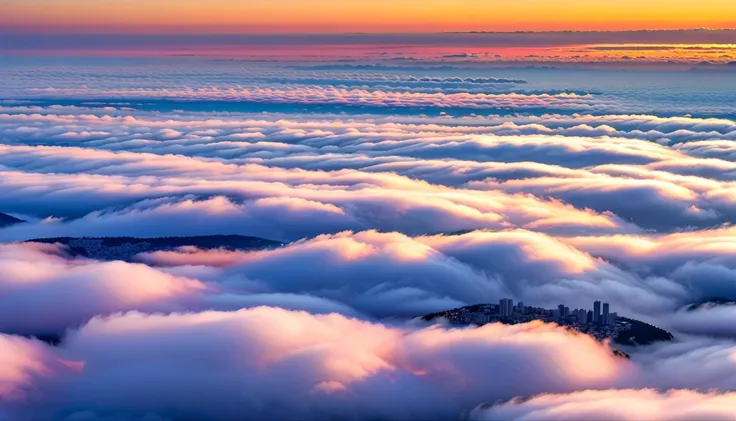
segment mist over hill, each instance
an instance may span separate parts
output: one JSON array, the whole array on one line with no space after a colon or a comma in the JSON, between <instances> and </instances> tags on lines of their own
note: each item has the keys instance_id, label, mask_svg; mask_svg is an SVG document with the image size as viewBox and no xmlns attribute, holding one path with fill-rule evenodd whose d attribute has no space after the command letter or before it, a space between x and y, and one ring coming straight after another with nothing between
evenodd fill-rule
<instances>
[{"instance_id":1,"label":"mist over hill","mask_svg":"<svg viewBox=\"0 0 736 421\"><path fill-rule=\"evenodd\" d=\"M135 256L142 253L173 250L183 247L195 247L202 250L219 249L245 251L253 251L281 247L285 243L261 238L237 235L214 235L210 236L170 237L148 238L120 237L75 238L71 237L30 239L26 243L60 244L66 246L75 255L100 260L111 260L134 261Z\"/></svg>"},{"instance_id":2,"label":"mist over hill","mask_svg":"<svg viewBox=\"0 0 736 421\"><path fill-rule=\"evenodd\" d=\"M692 312L700 310L705 310L727 306L736 306L736 300L731 299L723 297L710 297L687 306L686 310L689 312Z\"/></svg>"}]
</instances>

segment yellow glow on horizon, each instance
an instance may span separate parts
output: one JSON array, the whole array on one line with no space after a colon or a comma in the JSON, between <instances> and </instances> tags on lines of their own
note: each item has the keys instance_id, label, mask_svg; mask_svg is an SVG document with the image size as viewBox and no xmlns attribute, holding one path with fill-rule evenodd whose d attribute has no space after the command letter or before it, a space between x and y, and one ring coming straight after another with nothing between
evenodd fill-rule
<instances>
[{"instance_id":1,"label":"yellow glow on horizon","mask_svg":"<svg viewBox=\"0 0 736 421\"><path fill-rule=\"evenodd\" d=\"M349 0L170 0L166 1L128 0L107 1L87 0L0 0L0 26L11 28L82 30L86 28L102 32L111 31L134 32L138 31L161 32L169 31L246 32L387 32L498 30L503 31L526 30L614 30L647 29L678 29L704 27L723 28L736 26L736 0L647 0L455 0Z\"/></svg>"}]
</instances>

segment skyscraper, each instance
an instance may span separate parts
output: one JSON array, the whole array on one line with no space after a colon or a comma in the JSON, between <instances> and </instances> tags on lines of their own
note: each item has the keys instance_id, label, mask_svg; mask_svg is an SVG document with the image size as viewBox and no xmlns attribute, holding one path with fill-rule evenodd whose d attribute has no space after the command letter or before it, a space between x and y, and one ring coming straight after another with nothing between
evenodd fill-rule
<instances>
[{"instance_id":1,"label":"skyscraper","mask_svg":"<svg viewBox=\"0 0 736 421\"><path fill-rule=\"evenodd\" d=\"M601 318L601 303L600 301L596 301L594 302L593 315L593 323L596 324L600 324Z\"/></svg>"},{"instance_id":2,"label":"skyscraper","mask_svg":"<svg viewBox=\"0 0 736 421\"><path fill-rule=\"evenodd\" d=\"M501 317L510 317L512 313L513 309L513 301L514 300L505 298L500 300L499 307L499 312Z\"/></svg>"},{"instance_id":3,"label":"skyscraper","mask_svg":"<svg viewBox=\"0 0 736 421\"><path fill-rule=\"evenodd\" d=\"M579 324L583 325L587 323L587 317L588 313L589 312L584 309L580 309L576 310L576 319Z\"/></svg>"},{"instance_id":4,"label":"skyscraper","mask_svg":"<svg viewBox=\"0 0 736 421\"><path fill-rule=\"evenodd\" d=\"M558 309L559 319L563 319L566 317L565 314L565 307L563 304L559 304L561 305L558 305Z\"/></svg>"},{"instance_id":5,"label":"skyscraper","mask_svg":"<svg viewBox=\"0 0 736 421\"><path fill-rule=\"evenodd\" d=\"M600 324L604 325L609 324L609 303L603 303L603 310L602 319Z\"/></svg>"}]
</instances>

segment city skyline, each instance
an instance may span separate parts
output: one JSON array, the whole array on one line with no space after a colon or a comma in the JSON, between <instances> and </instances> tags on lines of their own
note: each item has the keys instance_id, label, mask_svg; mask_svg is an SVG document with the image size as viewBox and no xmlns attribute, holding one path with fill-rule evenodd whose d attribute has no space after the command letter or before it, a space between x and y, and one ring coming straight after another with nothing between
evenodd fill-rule
<instances>
[{"instance_id":1,"label":"city skyline","mask_svg":"<svg viewBox=\"0 0 736 421\"><path fill-rule=\"evenodd\" d=\"M587 323L605 325L615 325L618 312L610 312L610 303L596 300L592 304L591 309L587 310L580 308L572 310L564 304L559 304L557 308L552 310L544 309L550 312L553 317L558 319L565 320L571 317L582 323ZM542 307L526 306L520 300L515 306L512 298L501 298L497 307L498 314L502 317L508 317L517 312L523 315L527 309L543 309Z\"/></svg>"}]
</instances>

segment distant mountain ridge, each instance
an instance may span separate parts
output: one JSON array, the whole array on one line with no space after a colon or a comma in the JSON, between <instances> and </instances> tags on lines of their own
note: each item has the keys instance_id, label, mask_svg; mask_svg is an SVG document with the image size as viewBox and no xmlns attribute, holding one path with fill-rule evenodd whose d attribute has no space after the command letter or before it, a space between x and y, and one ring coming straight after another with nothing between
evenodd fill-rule
<instances>
[{"instance_id":1,"label":"distant mountain ridge","mask_svg":"<svg viewBox=\"0 0 736 421\"><path fill-rule=\"evenodd\" d=\"M0 228L6 227L17 224L27 222L23 220L0 212Z\"/></svg>"},{"instance_id":2,"label":"distant mountain ridge","mask_svg":"<svg viewBox=\"0 0 736 421\"><path fill-rule=\"evenodd\" d=\"M255 237L232 235L212 235L208 236L172 237L141 238L129 237L71 237L43 238L28 240L27 243L61 244L67 246L75 255L100 260L115 260L132 261L135 256L141 253L172 250L182 247L188 246L206 250L211 249L223 249L245 251L252 251L282 247L286 243Z\"/></svg>"}]
</instances>

